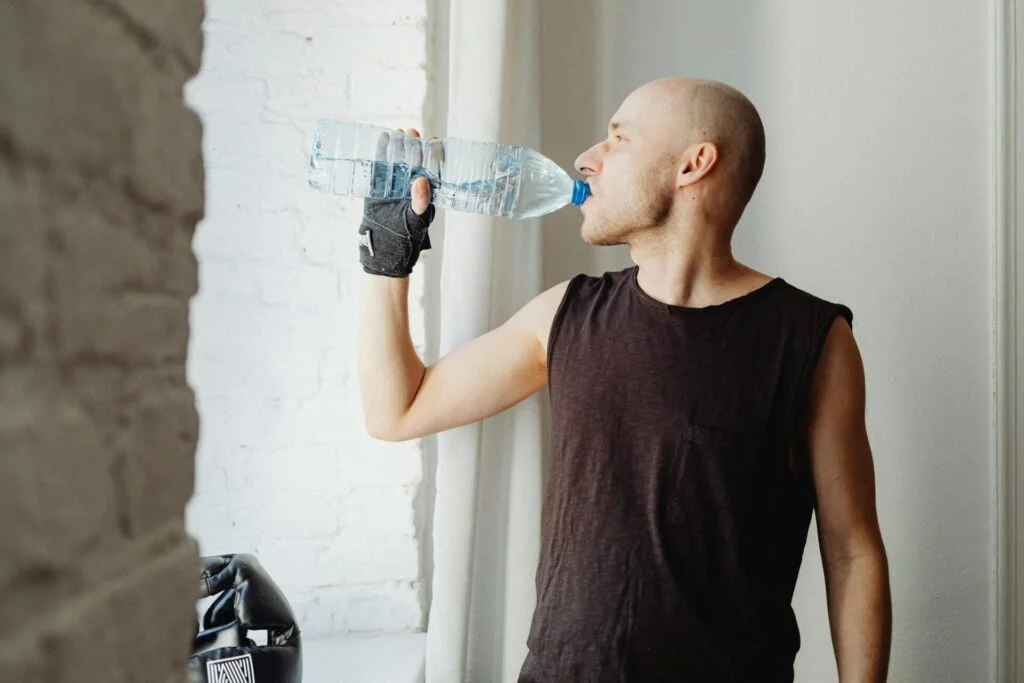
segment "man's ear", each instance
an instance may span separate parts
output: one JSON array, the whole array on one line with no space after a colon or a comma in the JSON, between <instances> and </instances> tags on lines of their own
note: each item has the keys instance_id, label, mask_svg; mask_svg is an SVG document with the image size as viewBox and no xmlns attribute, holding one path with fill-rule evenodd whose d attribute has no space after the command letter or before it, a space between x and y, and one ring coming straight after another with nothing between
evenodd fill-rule
<instances>
[{"instance_id":1,"label":"man's ear","mask_svg":"<svg viewBox=\"0 0 1024 683\"><path fill-rule=\"evenodd\" d=\"M688 147L683 153L677 177L677 186L682 187L692 185L705 176L713 169L718 160L719 154L717 144L710 142L701 142Z\"/></svg>"}]
</instances>

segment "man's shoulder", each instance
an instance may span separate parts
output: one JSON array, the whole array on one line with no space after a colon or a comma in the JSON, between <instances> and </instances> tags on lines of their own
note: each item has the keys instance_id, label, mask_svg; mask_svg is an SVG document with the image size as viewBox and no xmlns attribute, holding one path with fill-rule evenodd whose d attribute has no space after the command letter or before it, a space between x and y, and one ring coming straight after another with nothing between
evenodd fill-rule
<instances>
[{"instance_id":1,"label":"man's shoulder","mask_svg":"<svg viewBox=\"0 0 1024 683\"><path fill-rule=\"evenodd\" d=\"M549 293L557 293L557 298L564 299L583 297L597 297L617 290L623 286L628 285L630 278L636 267L632 266L621 270L609 271L594 275L589 273L581 272L551 288L540 296L544 296Z\"/></svg>"},{"instance_id":2,"label":"man's shoulder","mask_svg":"<svg viewBox=\"0 0 1024 683\"><path fill-rule=\"evenodd\" d=\"M779 277L781 287L777 288L782 294L783 300L788 308L804 310L810 313L815 317L823 316L833 320L838 314L845 318L852 324L853 314L850 307L834 298L832 294L815 293L808 289L795 284L788 279Z\"/></svg>"},{"instance_id":3,"label":"man's shoulder","mask_svg":"<svg viewBox=\"0 0 1024 683\"><path fill-rule=\"evenodd\" d=\"M584 289L594 291L613 291L627 285L633 277L637 269L636 265L617 270L611 270L595 275L582 273L573 278L573 283L576 289Z\"/></svg>"}]
</instances>

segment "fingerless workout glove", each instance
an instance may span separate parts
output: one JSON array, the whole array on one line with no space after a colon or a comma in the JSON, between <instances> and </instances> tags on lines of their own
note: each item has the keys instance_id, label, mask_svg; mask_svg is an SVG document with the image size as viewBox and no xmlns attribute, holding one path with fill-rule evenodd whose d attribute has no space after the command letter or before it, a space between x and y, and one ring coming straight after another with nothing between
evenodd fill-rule
<instances>
[{"instance_id":1,"label":"fingerless workout glove","mask_svg":"<svg viewBox=\"0 0 1024 683\"><path fill-rule=\"evenodd\" d=\"M399 278L408 277L423 250L431 248L428 229L435 215L435 207L430 203L423 215L417 215L412 208L410 199L365 199L364 214L359 230L359 242L360 260L365 273Z\"/></svg>"}]
</instances>

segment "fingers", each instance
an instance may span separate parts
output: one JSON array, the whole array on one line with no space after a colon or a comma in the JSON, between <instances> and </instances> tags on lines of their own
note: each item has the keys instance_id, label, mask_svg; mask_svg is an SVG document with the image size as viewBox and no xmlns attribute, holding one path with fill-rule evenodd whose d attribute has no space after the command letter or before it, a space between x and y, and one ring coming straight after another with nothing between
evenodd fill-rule
<instances>
[{"instance_id":1,"label":"fingers","mask_svg":"<svg viewBox=\"0 0 1024 683\"><path fill-rule=\"evenodd\" d=\"M438 173L443 155L443 148L439 145L430 145L440 139L436 136L431 136L427 142L422 142L420 132L414 128L407 130L400 128L396 130L404 137L404 158L410 169L423 168L425 160L428 172ZM424 215L430 203L431 195L430 185L427 178L421 176L414 180L411 187L411 206L416 215Z\"/></svg>"},{"instance_id":2,"label":"fingers","mask_svg":"<svg viewBox=\"0 0 1024 683\"><path fill-rule=\"evenodd\" d=\"M430 188L429 183L425 177L419 177L412 183L411 198L411 206L413 210L417 215L421 215L426 211L430 201Z\"/></svg>"},{"instance_id":3,"label":"fingers","mask_svg":"<svg viewBox=\"0 0 1024 683\"><path fill-rule=\"evenodd\" d=\"M404 137L404 150L405 154L404 159L410 168L419 168L423 167L424 159L424 154L423 145L420 132L416 128L409 129L408 134L404 128L400 128L396 130ZM430 140L435 140L438 138L434 137Z\"/></svg>"},{"instance_id":4,"label":"fingers","mask_svg":"<svg viewBox=\"0 0 1024 683\"><path fill-rule=\"evenodd\" d=\"M443 144L434 144L441 139L436 136L431 136L425 146L425 153L426 157L424 165L428 172L435 177L441 176L442 168L444 161L444 148Z\"/></svg>"},{"instance_id":5,"label":"fingers","mask_svg":"<svg viewBox=\"0 0 1024 683\"><path fill-rule=\"evenodd\" d=\"M375 153L375 160L386 160L388 157L388 149L391 136L386 131L382 131L377 137Z\"/></svg>"},{"instance_id":6,"label":"fingers","mask_svg":"<svg viewBox=\"0 0 1024 683\"><path fill-rule=\"evenodd\" d=\"M418 136L409 136L405 138L405 159L410 169L414 169L422 167L423 161L423 144Z\"/></svg>"}]
</instances>

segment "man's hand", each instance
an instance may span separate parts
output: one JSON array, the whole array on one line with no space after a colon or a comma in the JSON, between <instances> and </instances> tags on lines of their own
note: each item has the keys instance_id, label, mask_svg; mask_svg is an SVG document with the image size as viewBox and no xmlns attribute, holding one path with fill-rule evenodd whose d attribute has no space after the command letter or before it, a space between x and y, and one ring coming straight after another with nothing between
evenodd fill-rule
<instances>
[{"instance_id":1,"label":"man's hand","mask_svg":"<svg viewBox=\"0 0 1024 683\"><path fill-rule=\"evenodd\" d=\"M423 250L431 248L428 230L435 214L435 208L430 202L430 187L427 178L421 177L412 182L411 199L365 199L363 220L359 228L359 241L360 261L366 273L399 278L408 277ZM418 139L420 135L417 130L411 129L407 141L407 161L410 168L422 165L422 146ZM388 143L386 136L381 137L385 151Z\"/></svg>"}]
</instances>

